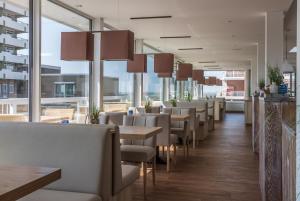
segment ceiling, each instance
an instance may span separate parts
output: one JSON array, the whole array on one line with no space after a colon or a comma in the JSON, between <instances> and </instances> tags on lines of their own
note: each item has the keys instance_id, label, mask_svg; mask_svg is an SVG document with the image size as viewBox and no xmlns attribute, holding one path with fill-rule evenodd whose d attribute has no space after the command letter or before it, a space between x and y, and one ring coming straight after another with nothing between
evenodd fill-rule
<instances>
[{"instance_id":1,"label":"ceiling","mask_svg":"<svg viewBox=\"0 0 300 201\"><path fill-rule=\"evenodd\" d=\"M257 43L263 41L264 37L264 21L265 12L270 11L287 11L293 0L59 0L64 3L95 18L103 17L106 23L111 25L119 29L130 29L135 33L135 37L142 39L148 44L162 51L167 52L175 53L177 57L187 62L193 63L195 68L203 68L204 66L217 65L223 69L246 69L250 68L251 60L256 56ZM164 15L172 15L171 19L130 20L131 17L152 16L161 16ZM161 36L180 36L183 35L189 35L193 37L187 39L160 39ZM198 50L180 51L179 48L203 48L203 50ZM204 61L215 61L218 63L210 64L206 64L198 63Z\"/></svg>"}]
</instances>

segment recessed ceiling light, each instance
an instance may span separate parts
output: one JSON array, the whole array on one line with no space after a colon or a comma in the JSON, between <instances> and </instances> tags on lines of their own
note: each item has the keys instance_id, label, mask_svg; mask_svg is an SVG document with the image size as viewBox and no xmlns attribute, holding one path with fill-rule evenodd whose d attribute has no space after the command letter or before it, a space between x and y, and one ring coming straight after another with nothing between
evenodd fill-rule
<instances>
[{"instance_id":1,"label":"recessed ceiling light","mask_svg":"<svg viewBox=\"0 0 300 201\"><path fill-rule=\"evenodd\" d=\"M132 17L129 19L134 20L138 20L153 19L161 19L168 18L172 18L172 16L144 16L140 17Z\"/></svg>"},{"instance_id":2,"label":"recessed ceiling light","mask_svg":"<svg viewBox=\"0 0 300 201\"><path fill-rule=\"evenodd\" d=\"M212 63L216 63L216 61L199 61L201 62L197 62L200 63L207 64Z\"/></svg>"},{"instance_id":3,"label":"recessed ceiling light","mask_svg":"<svg viewBox=\"0 0 300 201\"><path fill-rule=\"evenodd\" d=\"M220 66L218 65L211 65L207 66L203 66L206 68L215 68Z\"/></svg>"},{"instance_id":4,"label":"recessed ceiling light","mask_svg":"<svg viewBox=\"0 0 300 201\"><path fill-rule=\"evenodd\" d=\"M180 48L177 50L203 50L203 48Z\"/></svg>"},{"instance_id":5,"label":"recessed ceiling light","mask_svg":"<svg viewBox=\"0 0 300 201\"><path fill-rule=\"evenodd\" d=\"M191 38L191 36L163 36L159 38L163 39L178 39Z\"/></svg>"}]
</instances>

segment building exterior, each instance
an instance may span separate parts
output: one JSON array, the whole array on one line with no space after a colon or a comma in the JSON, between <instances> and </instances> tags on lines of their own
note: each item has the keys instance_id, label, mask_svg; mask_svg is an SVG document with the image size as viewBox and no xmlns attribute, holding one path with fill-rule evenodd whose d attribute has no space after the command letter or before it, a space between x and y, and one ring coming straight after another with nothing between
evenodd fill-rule
<instances>
[{"instance_id":1,"label":"building exterior","mask_svg":"<svg viewBox=\"0 0 300 201\"><path fill-rule=\"evenodd\" d=\"M28 97L28 63L29 63L27 55L20 54L28 49L28 40L26 39L29 29L28 24L20 21L19 19L25 18L29 16L28 10L24 9L13 4L8 3L4 1L0 1L0 68L0 98L24 98Z\"/></svg>"}]
</instances>

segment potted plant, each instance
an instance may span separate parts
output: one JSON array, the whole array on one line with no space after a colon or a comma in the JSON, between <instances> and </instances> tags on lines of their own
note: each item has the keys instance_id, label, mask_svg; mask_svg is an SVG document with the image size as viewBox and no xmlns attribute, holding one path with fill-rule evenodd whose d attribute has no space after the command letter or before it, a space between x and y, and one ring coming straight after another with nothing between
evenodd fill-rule
<instances>
[{"instance_id":1,"label":"potted plant","mask_svg":"<svg viewBox=\"0 0 300 201\"><path fill-rule=\"evenodd\" d=\"M95 106L94 105L90 114L90 123L93 124L99 124L99 123L100 111L101 113L100 109L99 109Z\"/></svg>"},{"instance_id":2,"label":"potted plant","mask_svg":"<svg viewBox=\"0 0 300 201\"><path fill-rule=\"evenodd\" d=\"M150 108L152 108L152 104L151 100L147 99L149 100L146 100L145 105L145 112L147 113L151 113L152 109Z\"/></svg>"},{"instance_id":3,"label":"potted plant","mask_svg":"<svg viewBox=\"0 0 300 201\"><path fill-rule=\"evenodd\" d=\"M260 90L264 90L265 86L265 81L264 80L260 80L259 83L259 88Z\"/></svg>"},{"instance_id":4,"label":"potted plant","mask_svg":"<svg viewBox=\"0 0 300 201\"><path fill-rule=\"evenodd\" d=\"M177 100L175 99L171 99L170 102L172 106L173 107L177 107Z\"/></svg>"},{"instance_id":5,"label":"potted plant","mask_svg":"<svg viewBox=\"0 0 300 201\"><path fill-rule=\"evenodd\" d=\"M265 93L265 82L263 79L259 81L259 96L263 97Z\"/></svg>"},{"instance_id":6,"label":"potted plant","mask_svg":"<svg viewBox=\"0 0 300 201\"><path fill-rule=\"evenodd\" d=\"M185 97L185 99L186 101L191 102L192 100L192 96L190 92L188 90Z\"/></svg>"},{"instance_id":7,"label":"potted plant","mask_svg":"<svg viewBox=\"0 0 300 201\"><path fill-rule=\"evenodd\" d=\"M271 84L270 87L270 93L274 94L278 93L278 86L282 84L283 82L283 75L281 73L279 68L278 67L274 67L270 66L268 68L268 76L270 80Z\"/></svg>"}]
</instances>

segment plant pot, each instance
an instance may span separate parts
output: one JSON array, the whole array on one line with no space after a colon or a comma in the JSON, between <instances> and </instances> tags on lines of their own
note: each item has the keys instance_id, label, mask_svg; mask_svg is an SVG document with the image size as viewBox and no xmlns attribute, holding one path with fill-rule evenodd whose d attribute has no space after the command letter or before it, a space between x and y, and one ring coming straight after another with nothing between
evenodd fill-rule
<instances>
[{"instance_id":1,"label":"plant pot","mask_svg":"<svg viewBox=\"0 0 300 201\"><path fill-rule=\"evenodd\" d=\"M276 83L273 82L270 86L270 93L273 94L278 94L278 85L277 87Z\"/></svg>"},{"instance_id":2,"label":"plant pot","mask_svg":"<svg viewBox=\"0 0 300 201\"><path fill-rule=\"evenodd\" d=\"M92 124L99 124L99 119L91 119L90 122Z\"/></svg>"}]
</instances>

